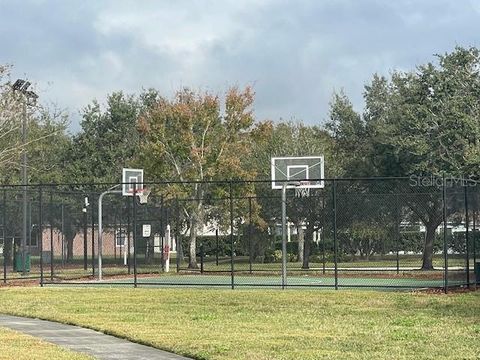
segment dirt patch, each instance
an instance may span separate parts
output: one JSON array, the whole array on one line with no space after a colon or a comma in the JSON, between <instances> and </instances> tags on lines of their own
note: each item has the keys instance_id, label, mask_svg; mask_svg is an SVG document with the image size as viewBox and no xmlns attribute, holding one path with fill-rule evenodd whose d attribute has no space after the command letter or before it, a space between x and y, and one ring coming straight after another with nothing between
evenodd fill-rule
<instances>
[{"instance_id":1,"label":"dirt patch","mask_svg":"<svg viewBox=\"0 0 480 360\"><path fill-rule=\"evenodd\" d=\"M480 291L480 287L478 287L474 285L473 285L469 288L465 286L460 286L450 287L448 288L448 292L446 294L443 288L434 288L420 289L412 291L412 293L431 294L442 295L446 295L446 296L473 292Z\"/></svg>"}]
</instances>

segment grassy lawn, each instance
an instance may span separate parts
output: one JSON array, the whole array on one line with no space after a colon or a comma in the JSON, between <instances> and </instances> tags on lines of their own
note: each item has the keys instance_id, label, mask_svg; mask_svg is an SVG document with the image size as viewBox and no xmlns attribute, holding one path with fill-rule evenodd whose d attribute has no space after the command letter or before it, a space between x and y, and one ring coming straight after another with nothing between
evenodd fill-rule
<instances>
[{"instance_id":1,"label":"grassy lawn","mask_svg":"<svg viewBox=\"0 0 480 360\"><path fill-rule=\"evenodd\" d=\"M459 294L441 295L367 291L275 290L147 289L115 288L30 288L0 288L0 312L4 313L37 317L81 325L178 353L202 359L442 359L477 359L480 352L480 292Z\"/></svg>"},{"instance_id":2,"label":"grassy lawn","mask_svg":"<svg viewBox=\"0 0 480 360\"><path fill-rule=\"evenodd\" d=\"M84 360L93 359L92 357L74 352L46 342L42 341L37 338L19 333L15 331L0 327L0 359L6 359L29 360L33 359L42 360L49 360L53 359L64 360Z\"/></svg>"}]
</instances>

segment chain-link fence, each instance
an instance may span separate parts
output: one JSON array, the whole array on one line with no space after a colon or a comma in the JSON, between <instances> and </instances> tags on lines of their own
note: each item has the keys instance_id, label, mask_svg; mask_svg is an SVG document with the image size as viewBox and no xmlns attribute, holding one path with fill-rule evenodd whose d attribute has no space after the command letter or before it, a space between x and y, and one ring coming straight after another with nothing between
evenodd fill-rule
<instances>
[{"instance_id":1,"label":"chain-link fence","mask_svg":"<svg viewBox=\"0 0 480 360\"><path fill-rule=\"evenodd\" d=\"M412 177L404 178L344 179L324 180L324 188L310 189L308 196L289 188L285 192L285 215L282 216L282 190L272 190L270 181L162 182L144 184L152 192L145 205L136 196L122 196L119 186L103 185L60 185L0 186L0 241L3 284L30 281L42 284L95 285L238 287L329 287L333 288L368 287L408 289L474 286L480 281L479 190L477 182L458 179Z\"/></svg>"}]
</instances>

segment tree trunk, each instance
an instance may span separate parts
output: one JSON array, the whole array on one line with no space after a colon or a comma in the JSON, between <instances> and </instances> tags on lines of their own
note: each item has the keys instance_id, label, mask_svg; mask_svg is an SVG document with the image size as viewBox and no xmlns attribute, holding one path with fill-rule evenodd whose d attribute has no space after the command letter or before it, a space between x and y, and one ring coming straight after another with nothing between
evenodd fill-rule
<instances>
[{"instance_id":1,"label":"tree trunk","mask_svg":"<svg viewBox=\"0 0 480 360\"><path fill-rule=\"evenodd\" d=\"M297 231L298 237L297 235L298 241L298 261L302 263L303 263L304 255L304 232L303 227L301 222L299 221L297 224Z\"/></svg>"},{"instance_id":2,"label":"tree trunk","mask_svg":"<svg viewBox=\"0 0 480 360\"><path fill-rule=\"evenodd\" d=\"M67 256L66 260L67 262L71 262L73 259L73 243L75 236L76 235L65 234L66 238L67 246Z\"/></svg>"},{"instance_id":3,"label":"tree trunk","mask_svg":"<svg viewBox=\"0 0 480 360\"><path fill-rule=\"evenodd\" d=\"M313 226L307 225L306 234L306 236L304 240L304 256L303 260L302 269L309 269L310 246L313 241L313 233L314 231Z\"/></svg>"},{"instance_id":4,"label":"tree trunk","mask_svg":"<svg viewBox=\"0 0 480 360\"><path fill-rule=\"evenodd\" d=\"M424 245L422 266L421 270L433 270L433 248L435 236L436 228L437 230L438 225L434 224L425 224L426 228L425 240Z\"/></svg>"},{"instance_id":5,"label":"tree trunk","mask_svg":"<svg viewBox=\"0 0 480 360\"><path fill-rule=\"evenodd\" d=\"M150 236L147 240L146 244L147 242L146 257L146 262L147 264L151 264L153 259L154 251L154 241L153 236Z\"/></svg>"},{"instance_id":6,"label":"tree trunk","mask_svg":"<svg viewBox=\"0 0 480 360\"><path fill-rule=\"evenodd\" d=\"M367 242L366 257L367 263L370 259L371 249L371 242L368 238L366 241Z\"/></svg>"},{"instance_id":7,"label":"tree trunk","mask_svg":"<svg viewBox=\"0 0 480 360\"><path fill-rule=\"evenodd\" d=\"M189 263L188 268L191 269L197 269L198 267L196 259L196 246L197 226L197 222L196 217L194 214L191 216L190 223L190 229L189 250Z\"/></svg>"},{"instance_id":8,"label":"tree trunk","mask_svg":"<svg viewBox=\"0 0 480 360\"><path fill-rule=\"evenodd\" d=\"M5 238L4 241L4 245L3 243L4 249L3 248L4 254L4 260L6 263L6 265L12 265L13 245L13 240L9 238Z\"/></svg>"},{"instance_id":9,"label":"tree trunk","mask_svg":"<svg viewBox=\"0 0 480 360\"><path fill-rule=\"evenodd\" d=\"M181 264L184 260L183 248L182 241L182 236L180 233L180 231L179 231L175 234L176 248L176 255L179 259L179 261ZM178 234L178 239L177 237Z\"/></svg>"}]
</instances>

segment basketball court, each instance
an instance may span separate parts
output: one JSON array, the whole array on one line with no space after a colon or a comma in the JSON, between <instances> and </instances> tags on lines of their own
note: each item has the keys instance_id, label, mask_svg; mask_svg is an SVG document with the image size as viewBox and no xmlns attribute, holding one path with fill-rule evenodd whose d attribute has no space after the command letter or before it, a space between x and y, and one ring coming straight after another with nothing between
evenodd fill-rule
<instances>
[{"instance_id":1,"label":"basketball court","mask_svg":"<svg viewBox=\"0 0 480 360\"><path fill-rule=\"evenodd\" d=\"M132 277L124 278L106 279L102 281L67 281L60 283L48 283L44 285L73 286L88 286L131 287L135 286L152 287L201 287L224 288L302 288L306 289L325 288L335 289L335 279L334 275L318 276L298 276L292 275L288 276L287 283L283 283L280 276L270 276L234 275L233 285L231 274L207 274L203 275L191 274L172 274L148 276L139 276L136 280ZM350 276L342 274L338 279L337 288L368 288L380 290L410 290L430 288L441 288L444 284L442 279L424 279L402 278L377 278L357 276ZM450 281L451 286L457 285L455 281ZM463 282L458 282L459 286Z\"/></svg>"}]
</instances>

